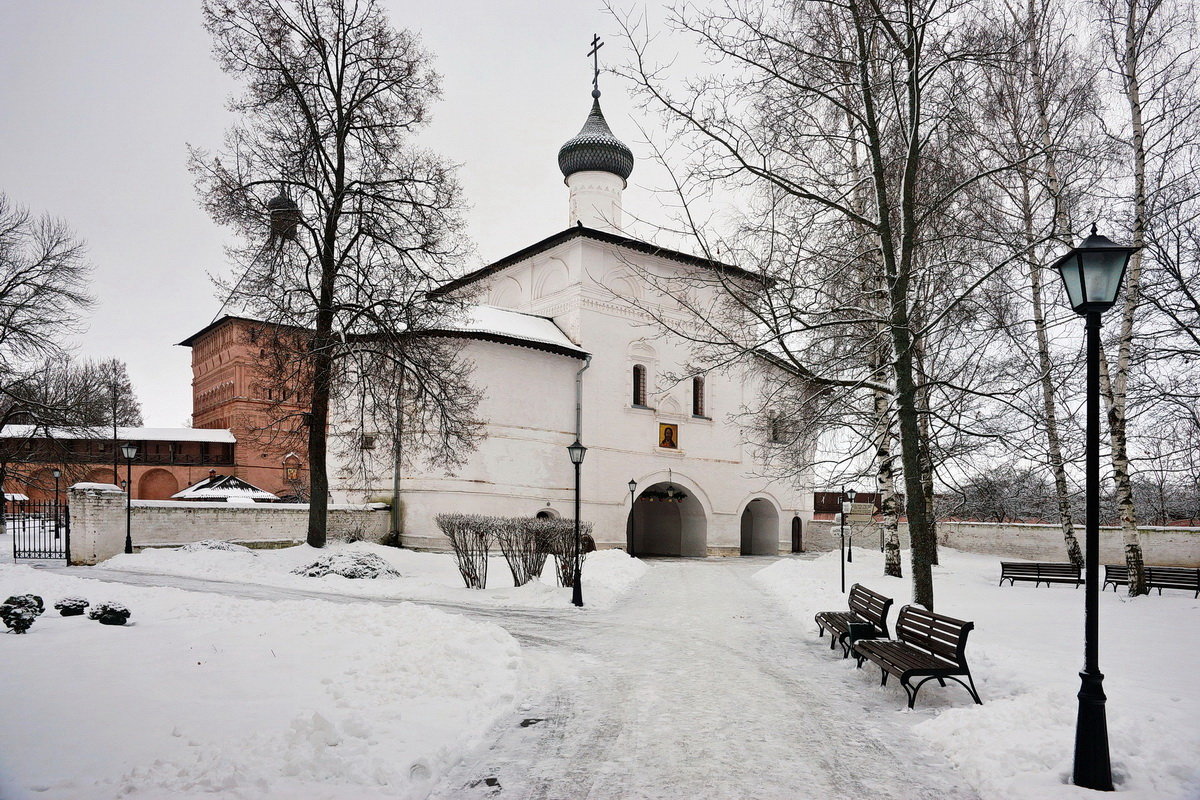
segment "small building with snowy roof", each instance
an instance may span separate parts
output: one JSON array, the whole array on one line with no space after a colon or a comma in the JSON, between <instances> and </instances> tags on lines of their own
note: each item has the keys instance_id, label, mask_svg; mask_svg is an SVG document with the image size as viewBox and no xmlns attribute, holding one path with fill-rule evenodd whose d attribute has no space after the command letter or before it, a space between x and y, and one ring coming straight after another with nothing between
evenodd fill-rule
<instances>
[{"instance_id":1,"label":"small building with snowy roof","mask_svg":"<svg viewBox=\"0 0 1200 800\"><path fill-rule=\"evenodd\" d=\"M208 477L171 496L172 500L228 502L271 502L279 500L278 496L263 490L235 476L218 474L212 469Z\"/></svg>"}]
</instances>

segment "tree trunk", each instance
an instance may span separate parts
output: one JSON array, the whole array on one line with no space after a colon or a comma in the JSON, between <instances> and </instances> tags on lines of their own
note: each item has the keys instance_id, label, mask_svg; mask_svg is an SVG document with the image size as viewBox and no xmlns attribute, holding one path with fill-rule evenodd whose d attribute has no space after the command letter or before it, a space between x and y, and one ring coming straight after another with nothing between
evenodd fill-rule
<instances>
[{"instance_id":1,"label":"tree trunk","mask_svg":"<svg viewBox=\"0 0 1200 800\"><path fill-rule=\"evenodd\" d=\"M1026 259L1030 280L1032 314L1038 358L1039 380L1042 396L1042 420L1046 430L1047 449L1067 556L1071 563L1080 568L1084 566L1083 554L1073 528L1066 476L1058 426L1053 383L1051 373L1052 369L1042 296L1041 267L1032 256L1037 242L1033 227L1033 210L1030 196L1028 174L1023 166L1021 175L1025 241L1031 255ZM1056 192L1057 178L1052 165L1047 169L1050 174L1051 192ZM1058 219L1060 215L1056 212L1055 234L1058 233ZM1042 141L1048 141L1048 134Z\"/></svg>"},{"instance_id":2,"label":"tree trunk","mask_svg":"<svg viewBox=\"0 0 1200 800\"><path fill-rule=\"evenodd\" d=\"M1127 389L1135 318L1141 299L1142 256L1140 250L1131 257L1127 276L1116 366L1110 381L1108 416L1117 507L1125 548L1126 562L1129 569L1129 595L1134 596L1149 593L1145 583L1142 552L1137 537L1137 524L1127 448ZM1143 118L1138 61L1139 32L1149 20L1138 20L1136 0L1127 0L1125 28L1124 88L1129 108L1132 136L1134 192L1133 246L1144 247L1147 216L1145 130Z\"/></svg>"},{"instance_id":3,"label":"tree trunk","mask_svg":"<svg viewBox=\"0 0 1200 800\"><path fill-rule=\"evenodd\" d=\"M895 577L903 577L900 553L900 544L898 528L898 512L895 491L894 475L893 434L890 420L887 395L878 390L874 394L874 411L876 422L877 447L876 452L877 484L880 495L885 558L883 574Z\"/></svg>"}]
</instances>

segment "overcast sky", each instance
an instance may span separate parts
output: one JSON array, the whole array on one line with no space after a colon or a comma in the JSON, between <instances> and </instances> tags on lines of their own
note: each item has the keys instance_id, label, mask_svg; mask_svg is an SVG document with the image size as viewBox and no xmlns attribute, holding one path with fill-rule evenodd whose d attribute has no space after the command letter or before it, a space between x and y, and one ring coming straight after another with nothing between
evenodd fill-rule
<instances>
[{"instance_id":1,"label":"overcast sky","mask_svg":"<svg viewBox=\"0 0 1200 800\"><path fill-rule=\"evenodd\" d=\"M215 67L196 0L40 0L5 3L0 34L0 189L21 205L62 218L88 243L96 302L78 350L82 356L122 358L127 362L149 426L180 426L191 414L190 350L175 345L210 322L220 305L207 274L226 271L222 248L229 236L199 209L186 163L186 144L215 149L231 120L224 103L236 86ZM440 0L421 2L386 2L394 24L420 31L444 79L444 100L435 107L433 125L423 141L462 166L459 174L470 204L469 231L479 250L470 268L496 259L567 226L567 192L555 160L559 146L579 130L590 107L591 60L585 56L594 31L606 39L601 61L620 62L627 57L614 24L596 0ZM628 212L654 219L658 201L645 187L661 183L639 145L638 125L653 125L614 78L601 76L602 102L611 127L639 157L623 202Z\"/></svg>"}]
</instances>

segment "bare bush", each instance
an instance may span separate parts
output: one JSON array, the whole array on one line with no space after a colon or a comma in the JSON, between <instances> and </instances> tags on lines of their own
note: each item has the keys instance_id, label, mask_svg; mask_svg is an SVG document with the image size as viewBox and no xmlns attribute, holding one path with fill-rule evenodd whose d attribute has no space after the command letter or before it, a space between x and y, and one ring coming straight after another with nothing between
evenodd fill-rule
<instances>
[{"instance_id":1,"label":"bare bush","mask_svg":"<svg viewBox=\"0 0 1200 800\"><path fill-rule=\"evenodd\" d=\"M559 585L565 587L573 586L575 575L575 520L542 520L548 524L547 541L547 549L554 555ZM587 554L595 550L594 538L591 533L593 526L591 522L580 522L580 533L579 564L581 570Z\"/></svg>"},{"instance_id":2,"label":"bare bush","mask_svg":"<svg viewBox=\"0 0 1200 800\"><path fill-rule=\"evenodd\" d=\"M540 576L550 551L549 544L554 526L550 520L531 518L507 518L496 528L496 538L512 573L515 586L521 586Z\"/></svg>"},{"instance_id":3,"label":"bare bush","mask_svg":"<svg viewBox=\"0 0 1200 800\"><path fill-rule=\"evenodd\" d=\"M438 526L449 539L456 558L459 570L467 588L486 589L489 548L499 528L504 528L504 521L496 517L450 513L443 513L435 517Z\"/></svg>"}]
</instances>

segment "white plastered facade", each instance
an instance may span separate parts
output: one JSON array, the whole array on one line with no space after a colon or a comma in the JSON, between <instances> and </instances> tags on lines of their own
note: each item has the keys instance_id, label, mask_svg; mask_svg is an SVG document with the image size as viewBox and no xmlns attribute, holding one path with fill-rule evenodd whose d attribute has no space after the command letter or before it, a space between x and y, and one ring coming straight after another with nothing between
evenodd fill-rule
<instances>
[{"instance_id":1,"label":"white plastered facade","mask_svg":"<svg viewBox=\"0 0 1200 800\"><path fill-rule=\"evenodd\" d=\"M582 442L588 448L581 475L581 518L592 522L598 547L633 547L638 555L698 556L778 553L790 550L792 518L811 519L811 487L805 479L769 480L740 417L757 402L762 370L777 368L758 358L704 377L704 417L693 415L693 381L667 382L666 375L681 372L689 360L688 343L663 331L642 308L651 303L655 312L686 318L671 298L653 292L659 278L679 279L706 267L647 254L581 230L471 283L485 305L551 319L569 340L592 357L582 378ZM433 519L438 513L457 512L530 517L541 511L573 519L574 473L566 448L576 436L576 375L585 362L580 353L549 352L534 340L528 344L472 339L465 341L466 355L476 366L473 378L485 395L478 413L486 423L487 437L454 476L431 470L401 476L402 545L441 551L449 546ZM645 408L634 405L633 366L645 367L647 383ZM391 474L373 477L368 495L376 500L391 494ZM678 425L678 448L660 447L660 424ZM682 502L650 501L642 492L660 493L669 487L687 496ZM629 480L636 480L638 500L631 541ZM362 494L338 492L334 499L345 502L362 501Z\"/></svg>"}]
</instances>

